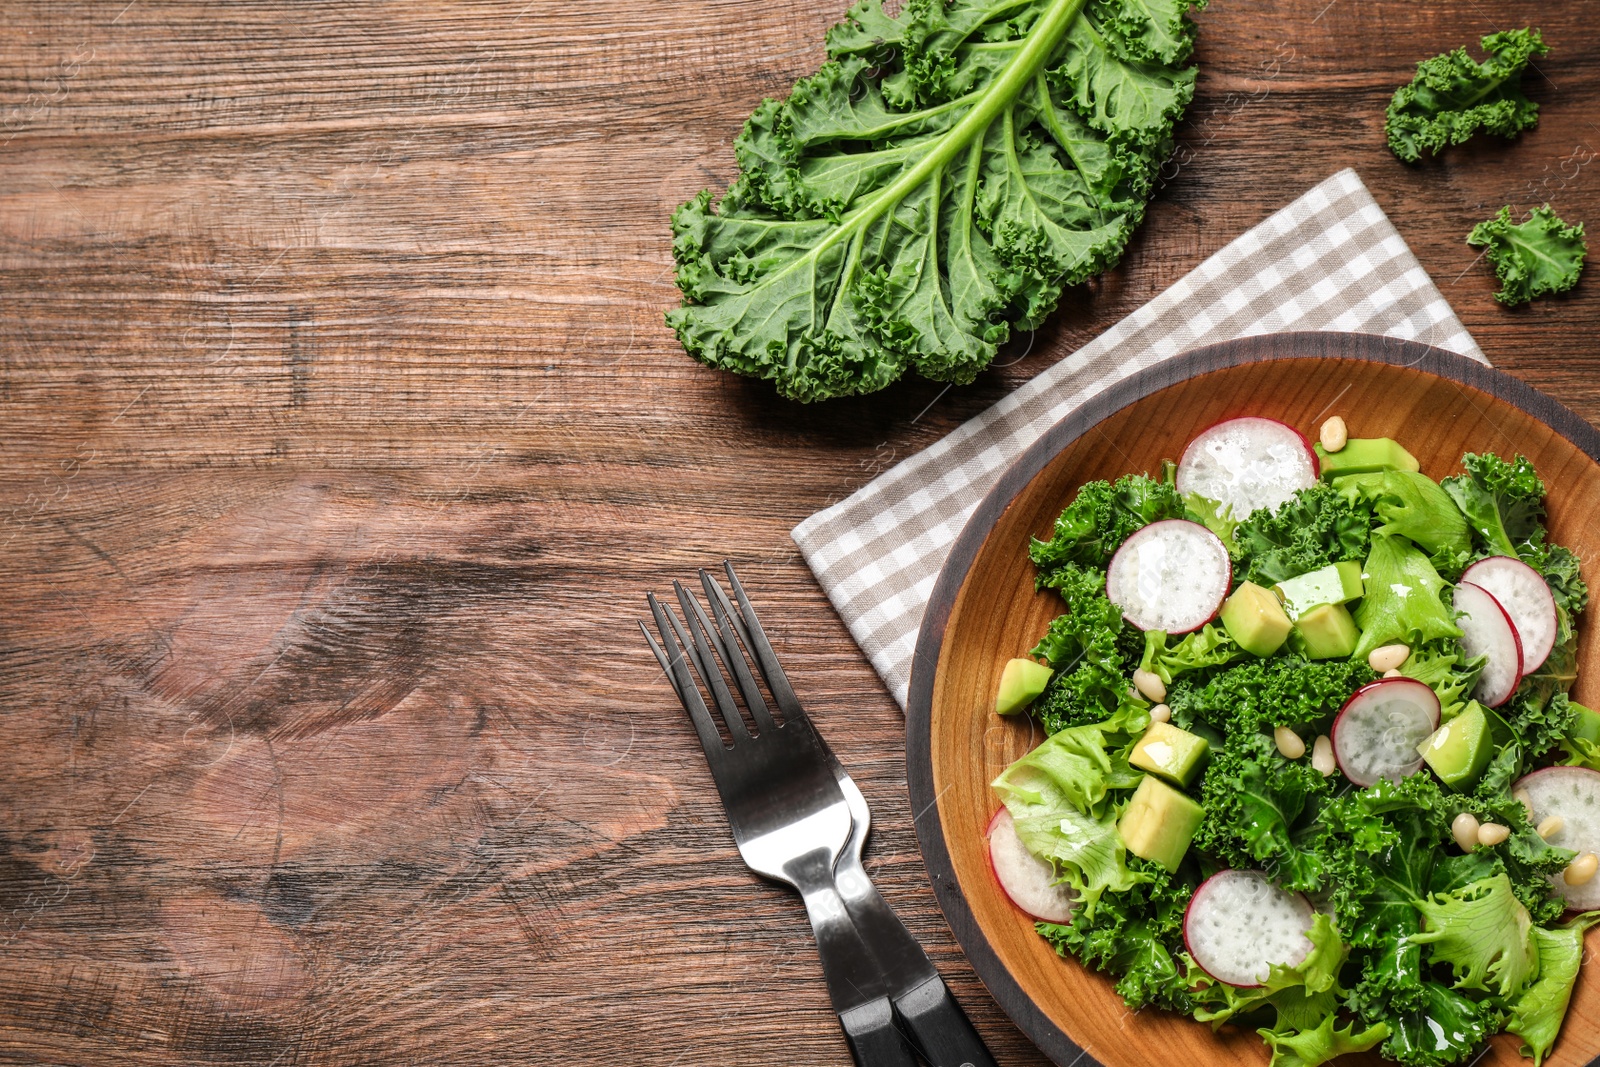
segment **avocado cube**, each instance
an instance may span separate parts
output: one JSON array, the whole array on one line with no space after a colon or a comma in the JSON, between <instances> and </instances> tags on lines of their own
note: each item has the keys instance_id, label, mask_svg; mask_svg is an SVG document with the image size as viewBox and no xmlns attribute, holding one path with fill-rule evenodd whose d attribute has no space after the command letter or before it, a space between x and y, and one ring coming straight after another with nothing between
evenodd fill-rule
<instances>
[{"instance_id":1,"label":"avocado cube","mask_svg":"<svg viewBox=\"0 0 1600 1067\"><path fill-rule=\"evenodd\" d=\"M1276 596L1266 589L1251 582L1243 582L1224 603L1220 616L1226 631L1240 647L1258 656L1269 656L1280 648L1290 633L1292 623Z\"/></svg>"},{"instance_id":2,"label":"avocado cube","mask_svg":"<svg viewBox=\"0 0 1600 1067\"><path fill-rule=\"evenodd\" d=\"M1181 792L1151 775L1146 775L1140 782L1118 823L1118 829L1128 850L1137 856L1159 864L1170 872L1175 872L1203 818L1203 810L1200 805Z\"/></svg>"},{"instance_id":3,"label":"avocado cube","mask_svg":"<svg viewBox=\"0 0 1600 1067\"><path fill-rule=\"evenodd\" d=\"M1210 750L1206 739L1166 722L1153 722L1143 737L1135 745L1128 759L1133 766L1160 776L1182 787L1189 786Z\"/></svg>"},{"instance_id":4,"label":"avocado cube","mask_svg":"<svg viewBox=\"0 0 1600 1067\"><path fill-rule=\"evenodd\" d=\"M1343 604L1362 597L1364 590L1361 574L1361 564L1353 560L1329 565L1280 582L1274 587L1292 620L1316 606L1326 604Z\"/></svg>"},{"instance_id":5,"label":"avocado cube","mask_svg":"<svg viewBox=\"0 0 1600 1067\"><path fill-rule=\"evenodd\" d=\"M1360 641L1361 633L1349 611L1343 604L1325 603L1312 608L1300 615L1295 625L1304 654L1310 659L1347 658L1353 654Z\"/></svg>"},{"instance_id":6,"label":"avocado cube","mask_svg":"<svg viewBox=\"0 0 1600 1067\"><path fill-rule=\"evenodd\" d=\"M1383 470L1401 470L1415 472L1420 471L1420 464L1403 446L1389 438L1350 439L1341 451L1330 453L1319 443L1312 445L1319 461L1321 477L1331 480L1340 475L1357 474Z\"/></svg>"},{"instance_id":7,"label":"avocado cube","mask_svg":"<svg viewBox=\"0 0 1600 1067\"><path fill-rule=\"evenodd\" d=\"M1013 714L1023 709L1044 691L1053 672L1049 667L1024 657L1009 660L1003 670L995 704L996 713L1002 715Z\"/></svg>"},{"instance_id":8,"label":"avocado cube","mask_svg":"<svg viewBox=\"0 0 1600 1067\"><path fill-rule=\"evenodd\" d=\"M1579 704L1571 703L1570 707L1574 715L1569 733L1571 737L1587 741L1594 745L1600 745L1600 713Z\"/></svg>"},{"instance_id":9,"label":"avocado cube","mask_svg":"<svg viewBox=\"0 0 1600 1067\"><path fill-rule=\"evenodd\" d=\"M1443 724L1418 747L1418 752L1444 783L1456 791L1464 791L1474 785L1490 761L1496 748L1492 728L1484 708L1475 701L1453 719Z\"/></svg>"}]
</instances>

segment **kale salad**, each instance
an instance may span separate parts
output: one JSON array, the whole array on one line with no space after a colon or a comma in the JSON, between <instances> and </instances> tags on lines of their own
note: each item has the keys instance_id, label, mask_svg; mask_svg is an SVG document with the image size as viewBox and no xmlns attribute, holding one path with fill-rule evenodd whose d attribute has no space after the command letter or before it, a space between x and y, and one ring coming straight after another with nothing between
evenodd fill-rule
<instances>
[{"instance_id":1,"label":"kale salad","mask_svg":"<svg viewBox=\"0 0 1600 1067\"><path fill-rule=\"evenodd\" d=\"M1554 1047L1583 958L1584 931L1600 922L1600 715L1570 700L1587 591L1576 555L1546 537L1545 485L1526 458L1467 453L1454 476L1429 479L1400 440L1352 438L1336 416L1312 446L1295 429L1265 418L1230 419L1196 436L1176 464L1081 486L1045 539L1030 544L1038 588L1057 592L1065 606L1030 653L1005 664L995 710L1034 718L1047 738L992 783L1002 805L988 829L990 863L1001 886L1059 952L1110 975L1128 1007L1172 1009L1205 1023L1255 1028L1272 1052L1273 1067L1307 1067L1365 1049L1415 1067L1468 1063L1492 1034L1511 1032L1537 1065Z\"/></svg>"}]
</instances>

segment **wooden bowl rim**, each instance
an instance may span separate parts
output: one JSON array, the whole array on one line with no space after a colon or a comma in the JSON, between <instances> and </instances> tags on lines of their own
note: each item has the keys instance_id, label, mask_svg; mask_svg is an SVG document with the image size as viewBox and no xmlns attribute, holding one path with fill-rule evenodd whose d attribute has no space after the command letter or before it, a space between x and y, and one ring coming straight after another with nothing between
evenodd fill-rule
<instances>
[{"instance_id":1,"label":"wooden bowl rim","mask_svg":"<svg viewBox=\"0 0 1600 1067\"><path fill-rule=\"evenodd\" d=\"M1422 372L1474 389L1514 406L1553 429L1596 463L1600 463L1600 431L1556 400L1509 375L1460 354L1418 342L1371 334L1324 332L1286 332L1235 339L1193 349L1139 371L1097 393L1050 428L1003 472L959 533L932 590L915 646L907 703L907 780L919 845L941 910L975 971L1007 1015L1054 1063L1098 1067L1100 1062L1080 1047L1023 991L977 923L961 891L946 843L934 785L931 746L931 711L936 678L947 622L970 569L998 518L1056 455L1115 413L1162 390L1204 374L1259 362L1311 359L1363 360ZM1588 1067L1600 1067L1599 1056Z\"/></svg>"}]
</instances>

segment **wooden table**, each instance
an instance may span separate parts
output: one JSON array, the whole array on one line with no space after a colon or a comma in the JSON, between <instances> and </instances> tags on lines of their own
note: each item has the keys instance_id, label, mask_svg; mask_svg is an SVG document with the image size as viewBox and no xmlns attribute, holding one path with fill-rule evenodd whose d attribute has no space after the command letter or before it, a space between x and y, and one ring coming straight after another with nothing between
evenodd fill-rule
<instances>
[{"instance_id":1,"label":"wooden table","mask_svg":"<svg viewBox=\"0 0 1600 1067\"><path fill-rule=\"evenodd\" d=\"M633 626L644 593L727 555L739 561L799 687L874 806L873 876L932 954L1005 1065L1043 1062L976 983L943 924L920 863L903 781L902 720L788 540L790 526L948 431L1153 296L1241 231L1341 166L1354 165L1494 362L1600 420L1597 283L1518 312L1503 311L1465 232L1506 202L1600 223L1600 49L1586 5L1368 0L1221 2L1201 16L1201 82L1170 178L1120 269L1071 295L1025 357L960 390L912 382L870 398L803 408L685 358L661 320L674 299L666 217L678 202L733 175L730 140L753 105L813 69L842 1L316 5L18 0L0 42L0 250L4 584L0 671L0 1063L846 1065L798 901L741 868L694 739ZM1380 133L1385 99L1422 56L1536 19L1555 48L1530 83L1544 119L1514 146L1485 140L1413 169L1389 156Z\"/></svg>"}]
</instances>

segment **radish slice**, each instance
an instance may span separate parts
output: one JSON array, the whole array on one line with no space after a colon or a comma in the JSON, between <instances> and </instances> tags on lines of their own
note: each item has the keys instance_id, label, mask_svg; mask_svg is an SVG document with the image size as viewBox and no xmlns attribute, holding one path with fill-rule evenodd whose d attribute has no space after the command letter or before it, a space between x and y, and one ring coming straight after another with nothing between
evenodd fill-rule
<instances>
[{"instance_id":1,"label":"radish slice","mask_svg":"<svg viewBox=\"0 0 1600 1067\"><path fill-rule=\"evenodd\" d=\"M1417 748L1438 728L1441 711L1439 699L1430 686L1408 677L1377 680L1357 690L1344 705L1334 723L1331 737L1340 771L1353 783L1364 788L1383 778L1397 781L1419 770L1423 763Z\"/></svg>"},{"instance_id":2,"label":"radish slice","mask_svg":"<svg viewBox=\"0 0 1600 1067\"><path fill-rule=\"evenodd\" d=\"M1455 587L1454 605L1459 615L1456 621L1463 633L1461 644L1468 658L1487 656L1487 662L1472 695L1489 707L1499 707L1510 698L1522 676L1522 650L1517 630L1502 604L1490 593L1475 584L1463 581Z\"/></svg>"},{"instance_id":3,"label":"radish slice","mask_svg":"<svg viewBox=\"0 0 1600 1067\"><path fill-rule=\"evenodd\" d=\"M1504 556L1492 556L1474 564L1463 573L1462 579L1488 592L1507 614L1520 641L1522 656L1521 675L1531 674L1544 664L1555 644L1559 626L1556 606L1549 587L1540 573L1520 560Z\"/></svg>"},{"instance_id":4,"label":"radish slice","mask_svg":"<svg viewBox=\"0 0 1600 1067\"><path fill-rule=\"evenodd\" d=\"M990 864L1000 886L1015 905L1034 918L1048 922L1065 924L1072 921L1077 897L1069 885L1059 884L1052 866L1029 852L1016 831L1014 820L1007 809L1001 808L987 828Z\"/></svg>"},{"instance_id":5,"label":"radish slice","mask_svg":"<svg viewBox=\"0 0 1600 1067\"><path fill-rule=\"evenodd\" d=\"M1536 826L1551 816L1559 816L1564 824L1545 839L1552 845L1575 852L1600 854L1600 772L1583 767L1552 767L1530 773L1518 782L1516 788L1527 792L1533 808L1532 820ZM1551 877L1552 886L1564 897L1570 909L1584 911L1600 908L1600 877L1594 877L1581 886L1568 885L1560 873Z\"/></svg>"},{"instance_id":6,"label":"radish slice","mask_svg":"<svg viewBox=\"0 0 1600 1067\"><path fill-rule=\"evenodd\" d=\"M1319 467L1314 453L1300 432L1278 421L1256 417L1245 417L1222 422L1201 433L1188 444L1175 473L1176 487L1180 493L1194 492L1228 506L1234 519L1241 520L1256 509L1275 508L1290 499L1296 491L1315 485Z\"/></svg>"},{"instance_id":7,"label":"radish slice","mask_svg":"<svg viewBox=\"0 0 1600 1067\"><path fill-rule=\"evenodd\" d=\"M1268 979L1273 965L1295 966L1304 960L1314 948L1308 935L1313 926L1314 910L1304 894L1287 892L1273 885L1265 874L1257 871L1225 870L1204 881L1195 891L1185 915L1184 938L1192 958L1213 978L1234 986L1258 986Z\"/></svg>"},{"instance_id":8,"label":"radish slice","mask_svg":"<svg viewBox=\"0 0 1600 1067\"><path fill-rule=\"evenodd\" d=\"M1174 519L1151 523L1132 534L1115 553L1108 566L1106 594L1128 621L1142 630L1162 630L1172 635L1195 630L1215 617L1227 595L1232 578L1231 562L1225 544L1206 527L1191 521Z\"/></svg>"}]
</instances>

